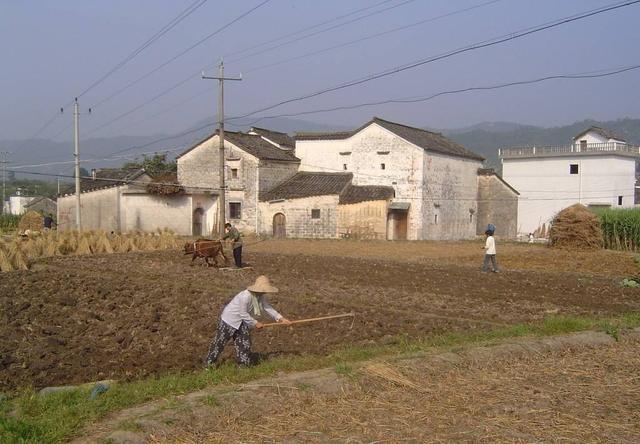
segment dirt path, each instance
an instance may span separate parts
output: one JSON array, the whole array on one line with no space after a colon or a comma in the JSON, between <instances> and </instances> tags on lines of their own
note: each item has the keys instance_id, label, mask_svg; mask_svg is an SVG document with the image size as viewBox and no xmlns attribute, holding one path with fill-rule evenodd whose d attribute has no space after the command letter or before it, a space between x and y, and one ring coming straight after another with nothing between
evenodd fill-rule
<instances>
[{"instance_id":1,"label":"dirt path","mask_svg":"<svg viewBox=\"0 0 640 444\"><path fill-rule=\"evenodd\" d=\"M640 341L640 328L623 334L619 343L603 333L588 332L541 339L525 339L488 347L475 347L452 353L409 357L397 360L368 362L352 370L326 370L287 375L233 387L219 387L121 412L91 431L91 436L77 441L84 444L96 442L106 437L118 442L176 443L273 442L303 443L320 442L604 442L632 443L640 441L640 387L638 380L640 361L637 352ZM123 427L130 430L113 431Z\"/></svg>"},{"instance_id":2,"label":"dirt path","mask_svg":"<svg viewBox=\"0 0 640 444\"><path fill-rule=\"evenodd\" d=\"M246 257L255 267L247 271L222 272L199 266L189 267L189 259L178 252L163 252L55 258L38 263L32 271L4 273L0 282L0 391L31 385L38 387L80 383L105 379L129 379L201 367L221 307L238 291L245 288L259 274L268 274L282 291L271 299L275 307L292 319L350 312L358 313L352 330L350 319L256 332L254 336L255 351L272 354L323 354L346 346L393 341L395 336L421 337L432 333L485 330L499 325L540 320L549 313L607 315L640 310L639 289L620 288L618 278L564 270L562 261L537 272L507 268L502 274L481 274L476 264L416 260L403 248L412 244L383 244L396 259L328 257L323 244L330 253L334 243L314 242L315 249L305 255L295 254L298 243L294 241L290 250L281 253L251 252ZM477 245L473 243L457 243L453 249L474 258ZM343 243L353 255L368 245L375 251L379 243ZM282 243L262 243L260 248L281 248ZM579 255L565 260L571 270ZM538 254L539 247L532 247L531 256ZM423 244L431 250L435 244ZM450 247L442 244L443 253Z\"/></svg>"}]
</instances>

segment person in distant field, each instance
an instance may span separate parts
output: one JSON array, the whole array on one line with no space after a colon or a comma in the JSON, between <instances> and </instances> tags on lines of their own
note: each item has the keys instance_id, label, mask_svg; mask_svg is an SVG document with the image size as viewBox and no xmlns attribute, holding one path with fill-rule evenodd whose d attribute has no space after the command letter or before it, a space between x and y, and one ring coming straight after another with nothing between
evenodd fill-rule
<instances>
[{"instance_id":1,"label":"person in distant field","mask_svg":"<svg viewBox=\"0 0 640 444\"><path fill-rule=\"evenodd\" d=\"M489 262L491 262L492 266L492 270L495 274L499 272L496 259L496 247L495 240L494 235L493 237L494 232L488 229L485 233L486 237L486 241L484 247L485 253L482 272L488 272Z\"/></svg>"},{"instance_id":2,"label":"person in distant field","mask_svg":"<svg viewBox=\"0 0 640 444\"><path fill-rule=\"evenodd\" d=\"M232 246L234 261L237 268L242 268L242 245L241 233L230 223L226 223L225 226L226 233L223 237L222 240L230 239L232 242Z\"/></svg>"},{"instance_id":3,"label":"person in distant field","mask_svg":"<svg viewBox=\"0 0 640 444\"><path fill-rule=\"evenodd\" d=\"M533 243L534 241L534 237L533 233L529 233L528 237L528 241L529 243Z\"/></svg>"},{"instance_id":4,"label":"person in distant field","mask_svg":"<svg viewBox=\"0 0 640 444\"><path fill-rule=\"evenodd\" d=\"M55 224L55 223L51 214L50 213L46 215L43 220L44 231L48 231L52 229Z\"/></svg>"},{"instance_id":5,"label":"person in distant field","mask_svg":"<svg viewBox=\"0 0 640 444\"><path fill-rule=\"evenodd\" d=\"M259 276L253 285L237 294L233 298L224 308L221 313L216 334L210 346L205 362L206 367L214 365L228 342L233 339L235 344L236 360L240 365L249 366L255 364L257 360L251 352L251 346L250 329L255 328L261 329L264 324L255 320L252 316L260 316L263 310L277 322L287 325L292 323L276 311L267 301L266 294L271 293L277 293L278 289L274 287L266 276Z\"/></svg>"}]
</instances>

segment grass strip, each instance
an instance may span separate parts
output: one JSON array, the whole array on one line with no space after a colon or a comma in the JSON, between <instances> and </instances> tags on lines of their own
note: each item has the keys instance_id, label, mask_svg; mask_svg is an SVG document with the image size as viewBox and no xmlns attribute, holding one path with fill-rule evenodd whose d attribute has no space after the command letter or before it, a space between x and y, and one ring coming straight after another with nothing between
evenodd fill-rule
<instances>
[{"instance_id":1,"label":"grass strip","mask_svg":"<svg viewBox=\"0 0 640 444\"><path fill-rule=\"evenodd\" d=\"M451 333L432 335L418 339L407 336L398 336L386 344L348 347L324 356L311 355L275 358L250 368L239 368L232 364L226 364L217 369L167 375L129 382L116 383L110 390L93 400L89 399L90 388L49 394L41 397L32 389L23 391L10 398L0 395L0 443L56 443L66 441L82 432L83 428L113 412L161 398L192 392L213 385L242 383L275 375L278 371L291 372L333 367L347 374L351 364L378 357L397 356L419 352L436 352L454 349L462 346L495 344L506 339L528 336L539 337L589 330L598 330L606 332L617 339L619 330L640 326L640 313L633 312L613 317L599 318L572 316L549 316L539 323L519 324L489 331L473 333Z\"/></svg>"}]
</instances>

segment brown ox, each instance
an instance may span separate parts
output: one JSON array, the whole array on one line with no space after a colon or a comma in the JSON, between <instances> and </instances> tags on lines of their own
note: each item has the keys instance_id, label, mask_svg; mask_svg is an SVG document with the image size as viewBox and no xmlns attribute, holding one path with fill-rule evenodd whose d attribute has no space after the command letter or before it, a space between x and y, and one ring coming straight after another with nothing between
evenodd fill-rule
<instances>
[{"instance_id":1,"label":"brown ox","mask_svg":"<svg viewBox=\"0 0 640 444\"><path fill-rule=\"evenodd\" d=\"M200 257L203 258L208 266L212 266L208 259L213 259L213 266L217 266L217 256L221 255L226 265L227 259L224 253L221 241L217 240L203 239L197 239L196 241L185 243L184 250L184 254L192 254L192 264L195 259Z\"/></svg>"}]
</instances>

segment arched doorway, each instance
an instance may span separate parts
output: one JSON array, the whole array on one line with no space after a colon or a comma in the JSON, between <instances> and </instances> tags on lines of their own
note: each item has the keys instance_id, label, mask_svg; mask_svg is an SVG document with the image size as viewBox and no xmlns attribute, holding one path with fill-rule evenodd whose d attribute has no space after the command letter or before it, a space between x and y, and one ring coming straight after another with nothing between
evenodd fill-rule
<instances>
[{"instance_id":1,"label":"arched doorway","mask_svg":"<svg viewBox=\"0 0 640 444\"><path fill-rule=\"evenodd\" d=\"M202 236L204 217L204 210L201 208L196 208L193 213L192 226L192 236Z\"/></svg>"},{"instance_id":2,"label":"arched doorway","mask_svg":"<svg viewBox=\"0 0 640 444\"><path fill-rule=\"evenodd\" d=\"M286 238L286 216L282 213L276 213L273 218L273 236L276 238Z\"/></svg>"}]
</instances>

